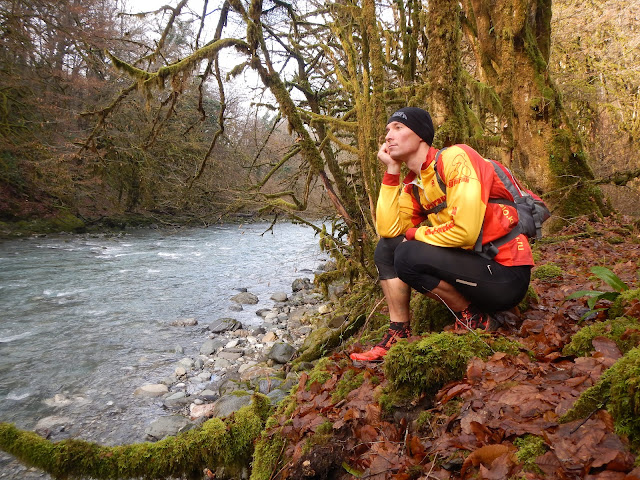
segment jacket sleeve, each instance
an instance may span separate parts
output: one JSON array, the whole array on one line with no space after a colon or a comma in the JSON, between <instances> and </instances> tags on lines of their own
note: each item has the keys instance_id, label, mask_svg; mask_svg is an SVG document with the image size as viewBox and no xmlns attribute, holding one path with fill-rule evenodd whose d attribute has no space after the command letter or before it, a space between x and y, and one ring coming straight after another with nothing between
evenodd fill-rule
<instances>
[{"instance_id":1,"label":"jacket sleeve","mask_svg":"<svg viewBox=\"0 0 640 480\"><path fill-rule=\"evenodd\" d=\"M473 162L466 153L458 147L449 147L442 155L439 161L443 161L443 180L446 185L446 196L447 208L440 212L432 222L434 226L429 227L425 226L407 234L407 239L414 235L415 239L437 246L470 248L474 246L482 228L488 197L488 190L480 181L483 165Z\"/></svg>"},{"instance_id":2,"label":"jacket sleeve","mask_svg":"<svg viewBox=\"0 0 640 480\"><path fill-rule=\"evenodd\" d=\"M421 222L424 218L414 208L412 197L409 193L402 191L399 176L385 173L381 187L376 208L376 230L381 237L388 238L393 238L405 233L408 229Z\"/></svg>"}]
</instances>

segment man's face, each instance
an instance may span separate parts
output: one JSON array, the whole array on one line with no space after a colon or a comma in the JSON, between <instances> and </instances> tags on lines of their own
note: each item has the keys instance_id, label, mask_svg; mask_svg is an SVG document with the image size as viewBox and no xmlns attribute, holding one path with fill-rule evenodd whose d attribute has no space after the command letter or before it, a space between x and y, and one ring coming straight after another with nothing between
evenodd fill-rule
<instances>
[{"instance_id":1,"label":"man's face","mask_svg":"<svg viewBox=\"0 0 640 480\"><path fill-rule=\"evenodd\" d=\"M385 140L389 155L396 161L407 161L411 155L418 151L420 144L423 140L414 132L408 127L402 123L395 121L387 124Z\"/></svg>"}]
</instances>

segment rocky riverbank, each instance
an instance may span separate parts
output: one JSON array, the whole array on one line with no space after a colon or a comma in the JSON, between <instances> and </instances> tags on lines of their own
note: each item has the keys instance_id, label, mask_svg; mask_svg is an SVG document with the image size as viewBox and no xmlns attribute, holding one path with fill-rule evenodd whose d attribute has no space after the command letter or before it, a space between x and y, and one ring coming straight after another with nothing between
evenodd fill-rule
<instances>
[{"instance_id":1,"label":"rocky riverbank","mask_svg":"<svg viewBox=\"0 0 640 480\"><path fill-rule=\"evenodd\" d=\"M286 397L291 388L298 383L298 374L288 370L288 362L293 359L313 328L311 324L313 317L329 311L329 304L315 288L309 278L299 278L292 283L292 293L274 292L271 297L274 302L273 308L257 310L256 314L263 318L262 326L251 330L232 318L220 318L206 327L207 336L204 340L196 357L184 357L176 363L173 374L153 384L141 385L134 394L162 402L168 414L152 421L145 432L149 440L153 441L191 429L212 417L225 417L250 402L252 392L258 392L267 395L275 405ZM242 305L255 305L259 299L250 292L243 290L232 298L231 310L242 309ZM196 325L197 319L187 319L174 322L175 329ZM340 294L340 289L334 290L333 295Z\"/></svg>"}]
</instances>

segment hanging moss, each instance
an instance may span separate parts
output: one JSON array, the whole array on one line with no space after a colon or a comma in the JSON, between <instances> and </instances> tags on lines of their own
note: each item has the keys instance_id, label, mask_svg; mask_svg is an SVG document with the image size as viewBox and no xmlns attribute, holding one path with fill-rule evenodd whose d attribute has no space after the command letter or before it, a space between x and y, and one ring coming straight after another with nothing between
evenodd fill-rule
<instances>
[{"instance_id":1,"label":"hanging moss","mask_svg":"<svg viewBox=\"0 0 640 480\"><path fill-rule=\"evenodd\" d=\"M516 355L523 347L519 344L502 337L493 337L489 334L477 331L461 335L447 332L433 334L419 341L410 343L402 341L392 347L385 358L384 367L386 376L390 383L390 389L402 391L404 395L415 396L421 393L434 393L447 382L460 379L464 376L468 361L474 357L487 358L496 351L500 351Z\"/></svg>"},{"instance_id":2,"label":"hanging moss","mask_svg":"<svg viewBox=\"0 0 640 480\"><path fill-rule=\"evenodd\" d=\"M225 421L218 418L210 419L199 428L174 437L169 437L155 443L145 443L108 447L85 441L72 439L55 442L51 442L32 432L20 430L11 424L0 423L0 448L15 457L24 464L43 470L57 479L70 478L120 479L131 478L160 479L183 476L190 478L201 478L203 469L224 466L232 472L239 471L249 463L253 450L253 443L262 430L271 408L269 399L265 395L255 394L251 405L242 408Z\"/></svg>"},{"instance_id":3,"label":"hanging moss","mask_svg":"<svg viewBox=\"0 0 640 480\"><path fill-rule=\"evenodd\" d=\"M602 336L613 340L620 349L623 354L640 344L640 322L634 318L619 317L614 319L596 323L583 328L571 338L571 342L563 348L563 355L586 356L595 349L591 343L594 338Z\"/></svg>"},{"instance_id":4,"label":"hanging moss","mask_svg":"<svg viewBox=\"0 0 640 480\"><path fill-rule=\"evenodd\" d=\"M572 408L560 418L560 422L567 422L587 417L599 408L606 408L613 417L615 422L615 431L620 435L626 435L636 448L640 448L640 347L636 347L628 352L603 374L600 380L597 384L583 392Z\"/></svg>"}]
</instances>

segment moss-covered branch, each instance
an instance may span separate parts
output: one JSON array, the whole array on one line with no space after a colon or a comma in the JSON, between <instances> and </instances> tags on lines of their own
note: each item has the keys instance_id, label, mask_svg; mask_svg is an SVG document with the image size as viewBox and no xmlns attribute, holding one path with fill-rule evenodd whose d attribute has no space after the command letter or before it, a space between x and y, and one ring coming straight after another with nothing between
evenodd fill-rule
<instances>
[{"instance_id":1,"label":"moss-covered branch","mask_svg":"<svg viewBox=\"0 0 640 480\"><path fill-rule=\"evenodd\" d=\"M132 478L161 479L182 476L201 479L203 469L223 466L238 470L249 463L254 447L254 440L259 436L270 413L270 401L266 396L255 394L251 405L242 408L226 421L216 418L210 419L199 428L153 443L145 443L108 447L85 441L73 439L51 442L32 432L20 430L11 424L0 423L0 448L27 465L43 470L56 478L75 478L118 479Z\"/></svg>"}]
</instances>

